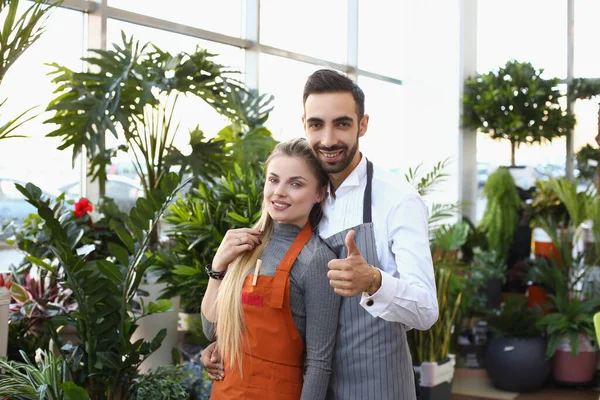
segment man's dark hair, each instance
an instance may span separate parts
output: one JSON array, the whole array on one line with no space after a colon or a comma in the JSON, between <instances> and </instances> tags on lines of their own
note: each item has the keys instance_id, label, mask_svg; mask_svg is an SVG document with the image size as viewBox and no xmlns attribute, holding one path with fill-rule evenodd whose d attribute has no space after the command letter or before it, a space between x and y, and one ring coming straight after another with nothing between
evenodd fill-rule
<instances>
[{"instance_id":1,"label":"man's dark hair","mask_svg":"<svg viewBox=\"0 0 600 400\"><path fill-rule=\"evenodd\" d=\"M303 106L310 94L315 94L341 92L350 92L352 95L356 104L356 111L359 122L364 115L364 104L365 98L364 93L360 87L352 80L345 75L337 71L329 69L319 69L309 76L304 87L303 96Z\"/></svg>"}]
</instances>

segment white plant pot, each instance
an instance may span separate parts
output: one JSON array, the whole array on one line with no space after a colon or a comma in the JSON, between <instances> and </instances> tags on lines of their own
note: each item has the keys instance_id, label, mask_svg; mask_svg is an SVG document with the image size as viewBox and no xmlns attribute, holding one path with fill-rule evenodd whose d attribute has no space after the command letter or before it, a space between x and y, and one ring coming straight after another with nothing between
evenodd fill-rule
<instances>
[{"instance_id":1,"label":"white plant pot","mask_svg":"<svg viewBox=\"0 0 600 400\"><path fill-rule=\"evenodd\" d=\"M7 352L8 336L9 307L11 298L10 293L10 288L12 284L12 275L10 272L0 271L0 340L0 357L6 357Z\"/></svg>"},{"instance_id":2,"label":"white plant pot","mask_svg":"<svg viewBox=\"0 0 600 400\"><path fill-rule=\"evenodd\" d=\"M455 355L449 355L449 360L441 363L435 362L424 362L419 366L413 367L419 376L419 384L421 388L421 399L426 400L451 400L451 386L454 374L455 366Z\"/></svg>"},{"instance_id":3,"label":"white plant pot","mask_svg":"<svg viewBox=\"0 0 600 400\"><path fill-rule=\"evenodd\" d=\"M414 367L420 376L420 386L425 387L434 387L446 382L450 383L453 378L455 367L455 355L451 354L448 361L440 365L436 362L423 362L420 366Z\"/></svg>"},{"instance_id":4,"label":"white plant pot","mask_svg":"<svg viewBox=\"0 0 600 400\"><path fill-rule=\"evenodd\" d=\"M178 314L180 303L180 296L171 299L173 305L168 311L147 316L138 321L138 327L131 339L132 343L142 338L147 341L151 341L160 330L166 328L167 334L160 347L143 362L140 367L140 372L144 373L159 366L172 364L172 349L177 347L177 340ZM165 287L166 284L159 283L157 284L144 284L140 285L140 289L147 291L149 295L143 297L145 303L151 302L156 302L160 293Z\"/></svg>"}]
</instances>

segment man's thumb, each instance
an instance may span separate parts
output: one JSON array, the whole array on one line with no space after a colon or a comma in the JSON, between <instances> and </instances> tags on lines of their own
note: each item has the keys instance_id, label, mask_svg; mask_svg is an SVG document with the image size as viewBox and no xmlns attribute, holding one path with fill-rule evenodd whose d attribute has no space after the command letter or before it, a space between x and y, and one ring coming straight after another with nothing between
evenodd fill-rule
<instances>
[{"instance_id":1,"label":"man's thumb","mask_svg":"<svg viewBox=\"0 0 600 400\"><path fill-rule=\"evenodd\" d=\"M347 234L345 240L346 245L348 254L346 255L349 257L353 255L359 255L361 254L359 249L355 242L354 237L355 239L355 232L354 230L350 230Z\"/></svg>"}]
</instances>

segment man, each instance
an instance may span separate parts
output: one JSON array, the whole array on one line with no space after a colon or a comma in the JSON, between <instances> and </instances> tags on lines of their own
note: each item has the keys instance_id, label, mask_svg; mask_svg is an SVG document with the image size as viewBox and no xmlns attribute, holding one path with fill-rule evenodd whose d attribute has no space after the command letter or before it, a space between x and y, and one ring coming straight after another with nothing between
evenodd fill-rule
<instances>
[{"instance_id":1,"label":"man","mask_svg":"<svg viewBox=\"0 0 600 400\"><path fill-rule=\"evenodd\" d=\"M319 233L340 258L330 262L328 277L335 292L344 297L341 307L332 375L328 398L335 399L412 400L416 398L414 377L411 358L406 339L406 329L429 329L437 319L438 307L432 262L428 239L427 208L415 189L402 178L372 165L359 151L359 139L367 132L369 116L364 113L364 93L351 79L333 70L318 70L308 78L303 93L304 109L303 122L307 140L330 179L329 195L324 204L324 217L319 226ZM216 357L211 360L212 348L202 354L202 360L210 372Z\"/></svg>"}]
</instances>

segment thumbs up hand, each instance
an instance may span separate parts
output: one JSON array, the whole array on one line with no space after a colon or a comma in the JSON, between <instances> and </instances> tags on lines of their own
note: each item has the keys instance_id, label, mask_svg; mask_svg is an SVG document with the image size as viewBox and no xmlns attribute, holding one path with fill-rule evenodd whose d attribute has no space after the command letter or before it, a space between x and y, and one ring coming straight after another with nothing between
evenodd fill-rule
<instances>
[{"instance_id":1,"label":"thumbs up hand","mask_svg":"<svg viewBox=\"0 0 600 400\"><path fill-rule=\"evenodd\" d=\"M346 236L345 241L348 252L347 258L331 260L328 264L329 269L328 276L330 280L330 285L334 288L334 292L343 297L352 297L357 295L364 291L368 290L370 295L374 293L379 289L381 282L381 275L378 269L373 267L366 262L355 242L355 233L352 229Z\"/></svg>"}]
</instances>

